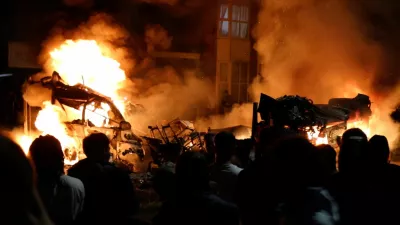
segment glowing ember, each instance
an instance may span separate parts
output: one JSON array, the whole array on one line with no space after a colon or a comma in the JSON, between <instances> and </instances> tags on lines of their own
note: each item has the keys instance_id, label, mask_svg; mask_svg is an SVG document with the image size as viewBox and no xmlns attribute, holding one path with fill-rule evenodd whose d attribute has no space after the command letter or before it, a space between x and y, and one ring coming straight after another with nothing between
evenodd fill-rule
<instances>
[{"instance_id":1,"label":"glowing ember","mask_svg":"<svg viewBox=\"0 0 400 225\"><path fill-rule=\"evenodd\" d=\"M58 72L65 83L69 85L83 84L88 87L111 98L116 106L122 114L125 112L123 97L118 96L118 91L126 78L125 73L120 67L120 63L110 57L105 55L104 52L113 52L105 49L94 40L66 40L62 45L50 52L49 70ZM67 128L64 122L82 118L83 107L79 110L66 108L67 113L57 105L53 105L49 102L44 102L42 110L38 114L35 123L36 128L40 131L42 135L52 135L59 139L64 149L76 149L80 147L79 141L69 135ZM110 108L108 104L95 105L93 104L86 106L85 117L97 127L107 126L109 122L109 114ZM34 138L24 135L20 135L15 139L22 147L26 152ZM65 161L68 165L76 162Z\"/></svg>"}]
</instances>

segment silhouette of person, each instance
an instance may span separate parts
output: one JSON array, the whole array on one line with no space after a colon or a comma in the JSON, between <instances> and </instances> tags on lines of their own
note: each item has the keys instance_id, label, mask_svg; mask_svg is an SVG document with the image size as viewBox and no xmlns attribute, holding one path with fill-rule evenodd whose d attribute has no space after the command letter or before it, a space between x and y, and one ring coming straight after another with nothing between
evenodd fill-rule
<instances>
[{"instance_id":1,"label":"silhouette of person","mask_svg":"<svg viewBox=\"0 0 400 225\"><path fill-rule=\"evenodd\" d=\"M0 176L3 181L3 185L0 185L0 196L2 208L0 212L1 220L1 224L8 225L20 224L33 225L53 225L41 201L36 189L34 170L22 149L15 143L9 139L3 136L0 136Z\"/></svg>"},{"instance_id":2,"label":"silhouette of person","mask_svg":"<svg viewBox=\"0 0 400 225\"><path fill-rule=\"evenodd\" d=\"M209 180L209 173L207 159L202 153L190 151L182 154L179 158L176 165L176 197L174 200L164 204L159 213L153 220L153 224L193 224L206 225L210 224L217 225L224 225L239 224L239 217L237 207L223 200L217 196L210 193Z\"/></svg>"},{"instance_id":3,"label":"silhouette of person","mask_svg":"<svg viewBox=\"0 0 400 225\"><path fill-rule=\"evenodd\" d=\"M86 191L86 195L82 221L84 223L128 223L130 219L135 213L138 208L139 204L136 198L135 189L128 173L118 168L109 162L110 156L110 142L107 136L102 133L92 133L83 140L83 150L87 157L77 163L68 170L68 175L78 178L83 182Z\"/></svg>"},{"instance_id":4,"label":"silhouette of person","mask_svg":"<svg viewBox=\"0 0 400 225\"><path fill-rule=\"evenodd\" d=\"M78 179L65 175L64 174L64 156L60 142L55 137L48 135L35 138L29 149L29 156L32 160L35 166L38 178L38 190L45 206L55 224L73 224L76 220L83 209L85 194L84 184Z\"/></svg>"},{"instance_id":5,"label":"silhouette of person","mask_svg":"<svg viewBox=\"0 0 400 225\"><path fill-rule=\"evenodd\" d=\"M216 135L214 140L215 144L216 152L216 162L212 171L211 175L211 179L217 183L218 195L220 197L226 201L234 203L234 196L236 189L238 176L242 169L232 163L232 158L234 154L236 146L236 141L235 137L232 133L226 132L221 132Z\"/></svg>"}]
</instances>

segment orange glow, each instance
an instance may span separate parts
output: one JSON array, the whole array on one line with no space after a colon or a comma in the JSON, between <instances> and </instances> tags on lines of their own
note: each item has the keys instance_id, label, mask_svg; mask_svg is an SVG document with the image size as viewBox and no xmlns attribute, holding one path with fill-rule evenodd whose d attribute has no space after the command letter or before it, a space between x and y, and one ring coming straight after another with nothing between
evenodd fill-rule
<instances>
[{"instance_id":1,"label":"orange glow","mask_svg":"<svg viewBox=\"0 0 400 225\"><path fill-rule=\"evenodd\" d=\"M28 135L24 135L23 133L17 133L19 134L15 134L15 136L14 141L18 143L21 147L25 154L28 154L29 148L34 139L33 137Z\"/></svg>"},{"instance_id":2,"label":"orange glow","mask_svg":"<svg viewBox=\"0 0 400 225\"><path fill-rule=\"evenodd\" d=\"M122 114L125 112L123 97L118 95L118 91L122 86L126 78L125 73L120 67L120 63L109 56L105 55L104 52L112 52L99 44L94 40L67 40L62 44L49 53L50 59L50 67L51 71L57 71L65 83L69 85L83 84L88 87L112 99L116 107L120 110ZM79 110L73 109L66 107L66 112L57 104L53 105L49 102L44 102L42 109L38 114L35 123L35 125L41 135L53 135L60 141L64 149L78 149L80 145L79 140L69 135L68 129L64 122L76 119L81 119L83 107ZM106 103L96 107L92 104L86 107L85 117L96 126L108 126L109 121L108 116L110 108ZM16 140L22 147L26 153L35 136L17 135ZM67 160L65 164L73 164L77 161L73 162Z\"/></svg>"},{"instance_id":3,"label":"orange glow","mask_svg":"<svg viewBox=\"0 0 400 225\"><path fill-rule=\"evenodd\" d=\"M317 128L316 126L311 128L307 132L308 139L314 143L316 145L328 144L328 139L326 135L324 137L320 137L320 133Z\"/></svg>"}]
</instances>

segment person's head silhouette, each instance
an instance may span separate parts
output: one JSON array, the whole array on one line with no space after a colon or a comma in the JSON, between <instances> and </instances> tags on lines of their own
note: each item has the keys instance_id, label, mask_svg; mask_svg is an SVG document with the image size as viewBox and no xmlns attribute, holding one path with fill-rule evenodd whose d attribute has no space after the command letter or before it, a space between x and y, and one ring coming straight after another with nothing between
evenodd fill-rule
<instances>
[{"instance_id":1,"label":"person's head silhouette","mask_svg":"<svg viewBox=\"0 0 400 225\"><path fill-rule=\"evenodd\" d=\"M101 133L93 133L83 139L83 150L86 155L88 159L95 161L102 162L108 162L110 158L110 142L108 138L105 134Z\"/></svg>"},{"instance_id":2,"label":"person's head silhouette","mask_svg":"<svg viewBox=\"0 0 400 225\"><path fill-rule=\"evenodd\" d=\"M35 165L39 178L41 177L54 178L59 177L64 171L64 155L62 149L61 143L55 137L50 135L42 136L35 139L30 146L28 155L32 160Z\"/></svg>"}]
</instances>

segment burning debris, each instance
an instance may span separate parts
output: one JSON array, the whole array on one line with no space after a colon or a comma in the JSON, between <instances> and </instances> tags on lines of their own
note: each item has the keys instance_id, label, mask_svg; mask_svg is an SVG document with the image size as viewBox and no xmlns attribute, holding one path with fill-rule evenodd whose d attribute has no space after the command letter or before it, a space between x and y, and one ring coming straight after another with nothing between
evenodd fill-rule
<instances>
[{"instance_id":1,"label":"burning debris","mask_svg":"<svg viewBox=\"0 0 400 225\"><path fill-rule=\"evenodd\" d=\"M204 135L196 131L193 124L189 121L182 120L176 119L164 125L160 126L148 126L151 136L152 137L144 137L149 145L151 150L154 162L162 162L165 157L166 152L162 151L164 145L174 144L180 147L180 153L187 151L205 151L206 149L204 138Z\"/></svg>"},{"instance_id":2,"label":"burning debris","mask_svg":"<svg viewBox=\"0 0 400 225\"><path fill-rule=\"evenodd\" d=\"M123 163L136 171L140 168L145 156L141 138L133 133L131 125L125 119L125 114L132 114L143 111L143 107L131 103L123 96L118 93L126 78L125 73L117 61L106 55L113 52L93 40L66 40L60 46L49 53L49 59L46 64L46 74L51 67L55 72L50 76L41 74L33 76L25 85L24 98L28 106L25 120L34 120L34 127L25 130L25 134L15 138L26 150L33 139L39 135L52 135L59 139L65 151L65 163L70 166L85 157L81 144L82 139L91 133L96 132L103 132L110 138L113 161ZM35 108L40 107L35 114Z\"/></svg>"},{"instance_id":3,"label":"burning debris","mask_svg":"<svg viewBox=\"0 0 400 225\"><path fill-rule=\"evenodd\" d=\"M330 100L328 104L321 104L317 105L311 100L304 97L296 96L285 96L275 99L265 94L261 94L258 111L263 121L260 124L261 127L276 126L286 127L299 133L305 136L315 144L334 144L337 137L341 135L345 130L352 127L354 123L366 123L368 128L369 119L372 113L370 108L371 104L368 96L359 93L355 98L351 99L347 98L334 98Z\"/></svg>"},{"instance_id":4,"label":"burning debris","mask_svg":"<svg viewBox=\"0 0 400 225\"><path fill-rule=\"evenodd\" d=\"M89 134L95 132L103 132L110 138L113 156L113 161L121 161L126 164L137 165L139 160L144 160L144 151L141 143L141 139L131 131L131 126L124 118L122 114L114 104L111 98L105 96L81 84L77 84L73 86L66 85L62 80L58 73L55 71L51 77L45 77L38 81L30 81L31 85L40 82L45 87L51 89L52 93L51 104L47 103L44 109L40 111L35 124L38 129L47 130L41 126L40 119L43 112L50 107L56 107L56 105L65 112L76 111L80 113L80 118L76 117L70 121L64 121L64 126L60 126L58 132L50 132L47 134L64 133L67 138L59 139L64 140L68 139L71 141L64 145L66 161L71 164L85 157L81 147L80 141ZM138 159L133 161L126 156L130 154L136 154Z\"/></svg>"}]
</instances>

